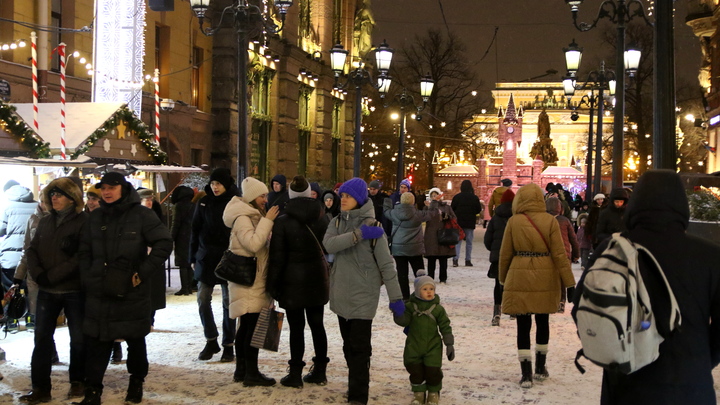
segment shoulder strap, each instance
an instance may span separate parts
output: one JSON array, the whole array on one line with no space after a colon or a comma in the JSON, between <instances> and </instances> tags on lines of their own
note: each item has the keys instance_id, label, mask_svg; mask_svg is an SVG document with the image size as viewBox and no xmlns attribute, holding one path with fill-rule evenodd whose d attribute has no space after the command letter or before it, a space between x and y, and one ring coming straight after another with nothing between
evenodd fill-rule
<instances>
[{"instance_id":1,"label":"shoulder strap","mask_svg":"<svg viewBox=\"0 0 720 405\"><path fill-rule=\"evenodd\" d=\"M431 307L424 311L420 311L416 303L414 302L412 303L414 308L413 315L419 316L424 315L425 315L429 317L434 321L436 321L436 319L432 313L432 312L438 304L433 304Z\"/></svg>"},{"instance_id":2,"label":"shoulder strap","mask_svg":"<svg viewBox=\"0 0 720 405\"><path fill-rule=\"evenodd\" d=\"M549 253L551 252L549 245L541 231L539 229L527 214L522 214L526 217L531 224L536 230L540 235L547 248Z\"/></svg>"},{"instance_id":3,"label":"shoulder strap","mask_svg":"<svg viewBox=\"0 0 720 405\"><path fill-rule=\"evenodd\" d=\"M321 252L325 252L324 251L321 244L310 227L306 224L305 225L306 227L309 231L315 240L317 244L320 249Z\"/></svg>"}]
</instances>

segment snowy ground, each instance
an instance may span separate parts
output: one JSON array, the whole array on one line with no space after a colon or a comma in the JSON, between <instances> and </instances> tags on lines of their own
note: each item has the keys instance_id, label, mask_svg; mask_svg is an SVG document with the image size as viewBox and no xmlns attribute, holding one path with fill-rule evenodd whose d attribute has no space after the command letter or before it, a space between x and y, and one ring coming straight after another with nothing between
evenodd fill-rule
<instances>
[{"instance_id":1,"label":"snowy ground","mask_svg":"<svg viewBox=\"0 0 720 405\"><path fill-rule=\"evenodd\" d=\"M504 315L500 327L490 327L493 280L486 278L488 253L482 244L484 229L478 228L475 233L473 256L474 267L449 268L448 284L438 286L438 293L451 319L456 342L456 360L443 364L444 376L441 404L559 404L598 403L601 371L584 360L588 372L581 376L572 362L580 346L569 311L551 316L550 352L548 356L549 379L525 391L519 387L520 370L515 344L516 325ZM172 283L168 290L168 307L156 315L156 330L147 337L150 372L145 385L144 404L341 404L346 390L347 372L342 355L340 336L335 315L326 309L325 321L329 342L328 386L307 385L301 390L277 386L266 388L246 388L232 381L234 363L220 363L218 354L208 363L196 359L205 344L194 296L173 296L180 282L174 269ZM408 377L402 363L404 336L401 328L394 324L387 306L387 299L383 291L379 311L374 323L370 394L370 404L387 405L408 404L411 400ZM0 365L0 371L5 377L0 383L0 405L19 403L15 398L30 389L30 360L33 344L31 331L22 331L8 335L0 344L8 359ZM53 404L66 404L68 347L67 328L58 328L55 337L62 364L53 367ZM110 365L106 374L103 403L107 405L123 404L128 378L124 362L120 365ZM279 380L285 373L289 357L288 330L285 324L279 353L261 351L260 362L262 372ZM313 356L310 334L306 329L306 362ZM220 319L220 294L217 288L214 301L216 320ZM576 280L580 275L579 265L573 265ZM720 371L715 370L715 380L720 380Z\"/></svg>"}]
</instances>

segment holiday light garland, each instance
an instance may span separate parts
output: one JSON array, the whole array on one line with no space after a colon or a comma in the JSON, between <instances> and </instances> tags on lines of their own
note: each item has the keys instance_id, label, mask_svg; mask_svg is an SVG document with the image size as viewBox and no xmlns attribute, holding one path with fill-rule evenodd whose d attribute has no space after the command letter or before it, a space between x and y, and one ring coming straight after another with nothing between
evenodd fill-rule
<instances>
[{"instance_id":1,"label":"holiday light garland","mask_svg":"<svg viewBox=\"0 0 720 405\"><path fill-rule=\"evenodd\" d=\"M25 146L29 149L33 156L37 158L49 158L51 155L49 144L42 141L26 123L15 115L16 108L15 107L0 101L0 128L16 138Z\"/></svg>"},{"instance_id":2,"label":"holiday light garland","mask_svg":"<svg viewBox=\"0 0 720 405\"><path fill-rule=\"evenodd\" d=\"M90 135L82 145L77 148L73 154L71 154L71 159L75 159L79 156L85 153L99 140L103 138L110 132L117 127L120 122L124 121L128 129L135 133L135 134L148 153L157 164L166 164L168 159L167 153L161 150L155 142L155 137L148 130L148 126L136 117L132 111L126 106L124 106L117 111L95 131Z\"/></svg>"}]
</instances>

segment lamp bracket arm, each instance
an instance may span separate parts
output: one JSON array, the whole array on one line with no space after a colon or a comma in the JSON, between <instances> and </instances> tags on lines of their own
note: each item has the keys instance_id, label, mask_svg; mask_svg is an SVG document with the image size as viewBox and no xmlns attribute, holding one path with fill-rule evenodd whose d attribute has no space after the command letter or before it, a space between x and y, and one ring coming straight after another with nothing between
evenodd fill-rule
<instances>
[{"instance_id":1,"label":"lamp bracket arm","mask_svg":"<svg viewBox=\"0 0 720 405\"><path fill-rule=\"evenodd\" d=\"M582 22L578 23L577 18L577 11L573 10L573 23L576 29L582 32L588 31L596 27L598 22L603 18L607 18L613 22L616 22L618 12L618 8L612 0L606 0L600 5L597 16L592 23Z\"/></svg>"},{"instance_id":2,"label":"lamp bracket arm","mask_svg":"<svg viewBox=\"0 0 720 405\"><path fill-rule=\"evenodd\" d=\"M645 13L643 4L638 0L630 0L626 6L627 12L626 11L627 18L627 22L630 22L633 18L637 17L642 18L647 25L653 27L654 23L650 21Z\"/></svg>"},{"instance_id":3,"label":"lamp bracket arm","mask_svg":"<svg viewBox=\"0 0 720 405\"><path fill-rule=\"evenodd\" d=\"M231 5L224 8L221 13L220 17L220 21L218 23L216 27L203 27L204 18L199 18L200 29L202 33L206 36L213 36L221 28L226 15L232 14L235 15L237 5Z\"/></svg>"}]
</instances>

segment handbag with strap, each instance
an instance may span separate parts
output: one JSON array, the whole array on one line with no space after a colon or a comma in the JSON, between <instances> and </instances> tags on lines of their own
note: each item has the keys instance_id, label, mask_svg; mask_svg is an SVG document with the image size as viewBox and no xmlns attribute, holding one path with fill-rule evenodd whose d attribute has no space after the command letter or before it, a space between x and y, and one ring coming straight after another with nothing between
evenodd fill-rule
<instances>
[{"instance_id":1,"label":"handbag with strap","mask_svg":"<svg viewBox=\"0 0 720 405\"><path fill-rule=\"evenodd\" d=\"M280 338L284 316L284 313L277 311L274 305L271 307L262 309L259 316L255 329L252 336L250 345L255 348L278 352Z\"/></svg>"},{"instance_id":2,"label":"handbag with strap","mask_svg":"<svg viewBox=\"0 0 720 405\"><path fill-rule=\"evenodd\" d=\"M457 222L455 218L450 218L446 220L445 219L443 228L439 229L437 233L438 244L444 246L453 246L457 245L460 241L465 239L465 234L464 232Z\"/></svg>"},{"instance_id":3,"label":"handbag with strap","mask_svg":"<svg viewBox=\"0 0 720 405\"><path fill-rule=\"evenodd\" d=\"M322 246L312 230L306 223L305 225L306 227L309 231L315 240L320 250L321 258L322 258L322 262L326 271L329 275L330 266L327 261L325 257L324 251Z\"/></svg>"},{"instance_id":4,"label":"handbag with strap","mask_svg":"<svg viewBox=\"0 0 720 405\"><path fill-rule=\"evenodd\" d=\"M257 261L256 257L250 257L238 255L229 250L226 250L214 271L216 276L221 279L248 287L253 285L255 281L257 270Z\"/></svg>"}]
</instances>

